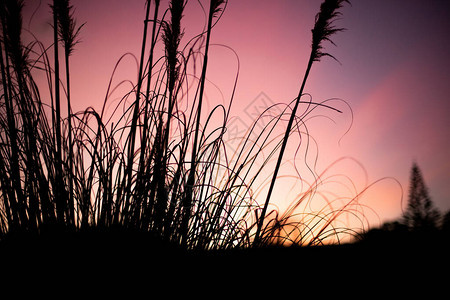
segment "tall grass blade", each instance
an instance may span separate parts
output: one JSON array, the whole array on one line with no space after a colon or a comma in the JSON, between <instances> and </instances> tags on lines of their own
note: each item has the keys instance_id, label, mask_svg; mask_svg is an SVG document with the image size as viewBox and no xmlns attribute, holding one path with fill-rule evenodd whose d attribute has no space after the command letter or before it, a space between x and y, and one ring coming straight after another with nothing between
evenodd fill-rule
<instances>
[{"instance_id":1,"label":"tall grass blade","mask_svg":"<svg viewBox=\"0 0 450 300\"><path fill-rule=\"evenodd\" d=\"M255 237L255 245L258 246L262 227L273 190L288 140L300 100L303 94L303 91L312 66L315 61L319 61L322 56L331 56L330 54L322 52L323 47L322 44L323 41L331 41L331 35L342 30L332 26L334 19L340 14L337 10L342 7L343 3L349 1L345 0L325 0L321 5L320 11L316 16L315 25L312 31L312 47L310 57L300 89L293 108L291 114L285 133L276 164L273 175L264 205L258 222L257 231Z\"/></svg>"}]
</instances>

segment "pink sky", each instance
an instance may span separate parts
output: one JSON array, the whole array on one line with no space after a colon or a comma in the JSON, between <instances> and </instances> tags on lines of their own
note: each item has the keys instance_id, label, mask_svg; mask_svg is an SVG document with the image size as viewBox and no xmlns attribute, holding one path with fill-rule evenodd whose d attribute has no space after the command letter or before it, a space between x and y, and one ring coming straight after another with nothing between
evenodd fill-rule
<instances>
[{"instance_id":1,"label":"pink sky","mask_svg":"<svg viewBox=\"0 0 450 300\"><path fill-rule=\"evenodd\" d=\"M341 64L326 58L314 65L305 90L317 101L335 97L345 100L352 108L354 117L352 129L341 139L351 122L351 113L345 105L336 103L345 114L327 113L337 124L324 120L310 122L310 131L318 142L320 155L317 169L319 173L340 157L352 157L364 165L370 183L384 177L394 177L403 185L404 195L403 206L406 201L410 168L415 159L422 170L433 200L443 211L450 209L450 187L448 183L450 171L449 151L450 147L450 100L450 60L447 55L450 51L450 4L446 1L354 0L351 6L344 6L342 19L335 24L348 30L333 37L338 47L327 44L326 50L335 56ZM223 44L234 49L239 56L240 70L233 114L243 119L239 114L263 91L272 102L288 103L297 96L310 51L310 31L314 23L314 17L320 6L321 0L286 0L282 1L260 0L230 1L225 13L213 32L212 43ZM71 2L76 9L76 17L79 23L87 22L81 33L82 41L77 47L72 58L72 102L76 111L91 105L100 109L113 67L121 55L127 52L139 56L144 14L144 1L98 0L75 0ZM363 202L377 212L382 221L395 219L401 214L400 187L392 180L386 180L374 186ZM207 77L220 87L225 99L229 99L237 65L234 53L221 46L212 46ZM30 29L45 42L51 41L50 16L46 0L42 3L30 25ZM200 30L205 22L197 1L190 1L183 19L187 39ZM137 66L131 55L122 63L116 82L122 79L136 80ZM336 173L346 173L357 182L364 181L364 173L349 161L336 168ZM29 17L39 1L27 1L26 11ZM210 95L215 95L214 89L210 86ZM24 18L26 27L30 18Z\"/></svg>"}]
</instances>

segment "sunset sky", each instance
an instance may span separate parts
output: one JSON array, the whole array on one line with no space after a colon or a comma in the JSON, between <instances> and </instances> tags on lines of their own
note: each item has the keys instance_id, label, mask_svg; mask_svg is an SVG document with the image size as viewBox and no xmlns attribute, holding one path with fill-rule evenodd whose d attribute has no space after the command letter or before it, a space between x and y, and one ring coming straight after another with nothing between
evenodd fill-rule
<instances>
[{"instance_id":1,"label":"sunset sky","mask_svg":"<svg viewBox=\"0 0 450 300\"><path fill-rule=\"evenodd\" d=\"M319 154L316 170L320 173L341 157L351 157L359 162L368 174L368 183L387 177L393 177L403 185L403 207L407 201L409 173L414 160L422 170L433 201L443 211L450 209L450 98L450 0L353 0L351 6L346 4L342 10L343 15L336 25L347 29L331 38L338 45L325 44L325 49L340 61L325 58L314 64L305 90L317 102L336 97L344 100L350 106L352 111L342 102L333 102L344 114L319 111L330 118L314 119L307 124L311 134L317 141ZM231 48L238 54L240 65L239 76L232 114L241 120L244 125L251 122L245 108L264 97L265 103L288 103L297 96L310 52L311 30L322 0L229 0L225 13L213 31L210 61L207 78L219 87L225 101L230 97L237 70L237 61L234 53L223 45ZM72 58L72 102L75 110L81 110L88 106L101 107L114 65L124 53L130 52L139 57L144 15L144 0L72 0L78 24L86 23L81 32L81 42L77 46ZM401 191L395 180L387 179L374 185L362 201L376 212L382 221L394 219L401 214ZM46 1L26 1L24 25L48 45L51 41L51 17ZM182 21L186 29L184 40L188 40L202 29L206 21L198 2L190 0ZM125 78L136 82L137 68L135 60L129 55L121 64L115 83ZM344 173L359 183L365 172L353 161L347 160L335 167L335 173ZM214 90L211 86L209 101L214 102ZM167 7L166 1L161 0L163 7Z\"/></svg>"}]
</instances>

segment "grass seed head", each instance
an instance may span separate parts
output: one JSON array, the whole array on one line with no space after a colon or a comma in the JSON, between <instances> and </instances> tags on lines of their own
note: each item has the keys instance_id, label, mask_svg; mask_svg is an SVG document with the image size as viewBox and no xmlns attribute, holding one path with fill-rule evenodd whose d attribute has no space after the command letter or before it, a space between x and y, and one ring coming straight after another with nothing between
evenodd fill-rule
<instances>
[{"instance_id":1,"label":"grass seed head","mask_svg":"<svg viewBox=\"0 0 450 300\"><path fill-rule=\"evenodd\" d=\"M333 44L335 43L331 40L331 36L336 33L345 30L342 28L337 28L333 25L334 21L342 14L338 10L343 6L344 2L351 3L347 0L326 0L321 4L320 11L315 18L315 25L312 31L312 55L313 61L320 61L321 57L326 56L332 57L333 59L337 59L330 54L325 52L322 52L323 48L322 41L328 41Z\"/></svg>"},{"instance_id":2,"label":"grass seed head","mask_svg":"<svg viewBox=\"0 0 450 300\"><path fill-rule=\"evenodd\" d=\"M84 23L78 27L77 27L75 19L73 15L73 7L70 3L70 0L57 0L53 6L52 4L52 8L57 15L58 23L58 33L59 37L63 43L68 55L73 54L74 46L79 43L78 37L81 29L84 25Z\"/></svg>"}]
</instances>

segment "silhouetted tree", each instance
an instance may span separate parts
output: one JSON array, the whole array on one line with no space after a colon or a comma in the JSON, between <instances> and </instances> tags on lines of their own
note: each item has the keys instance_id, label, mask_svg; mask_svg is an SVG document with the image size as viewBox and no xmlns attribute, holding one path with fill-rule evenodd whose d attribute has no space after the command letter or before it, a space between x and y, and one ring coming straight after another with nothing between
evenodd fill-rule
<instances>
[{"instance_id":1,"label":"silhouetted tree","mask_svg":"<svg viewBox=\"0 0 450 300\"><path fill-rule=\"evenodd\" d=\"M420 169L416 163L413 164L410 177L410 184L408 202L408 206L403 215L403 222L410 230L419 231L428 230L437 228L440 216L439 211L434 206L431 200Z\"/></svg>"}]
</instances>

